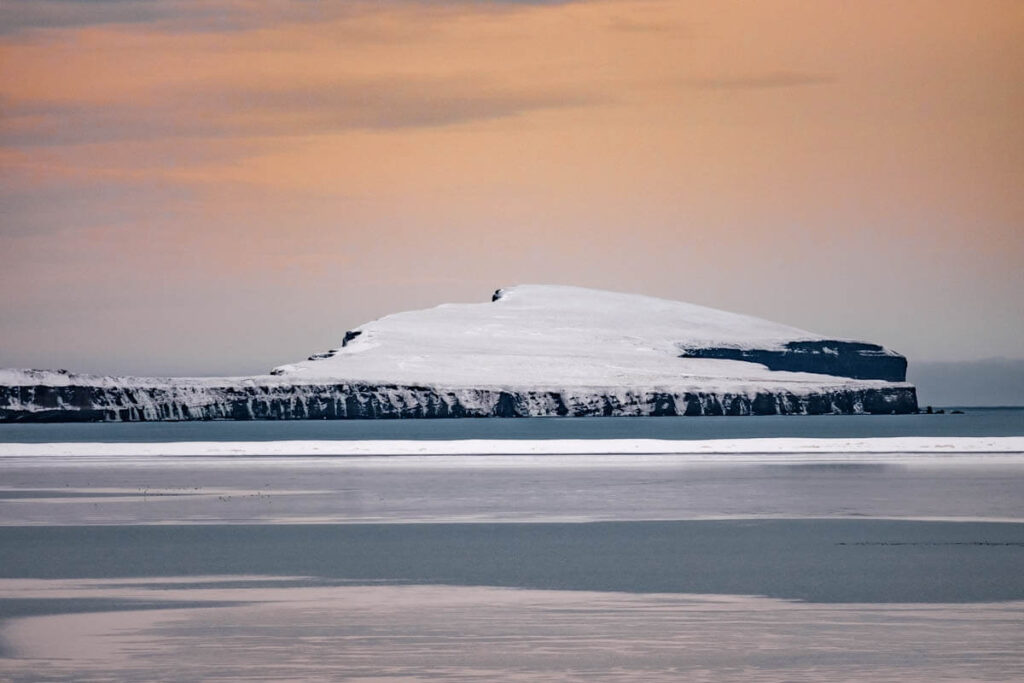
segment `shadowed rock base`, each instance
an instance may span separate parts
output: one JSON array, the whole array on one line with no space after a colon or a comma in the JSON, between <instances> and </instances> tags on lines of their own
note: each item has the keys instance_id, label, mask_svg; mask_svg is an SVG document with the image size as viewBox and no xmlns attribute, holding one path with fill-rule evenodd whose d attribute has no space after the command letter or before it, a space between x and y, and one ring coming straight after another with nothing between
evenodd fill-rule
<instances>
[{"instance_id":1,"label":"shadowed rock base","mask_svg":"<svg viewBox=\"0 0 1024 683\"><path fill-rule=\"evenodd\" d=\"M126 385L0 386L0 422L146 421L332 419L584 416L680 416L822 414L900 414L917 412L916 390L911 386L859 389L841 389L801 395L786 391L745 394L659 391L638 389L574 389L558 391L533 391L364 384L288 384L225 386L182 382L148 386Z\"/></svg>"},{"instance_id":2,"label":"shadowed rock base","mask_svg":"<svg viewBox=\"0 0 1024 683\"><path fill-rule=\"evenodd\" d=\"M906 380L907 361L904 356L891 352L876 344L830 340L817 341L795 341L786 343L782 349L770 350L721 347L686 349L680 357L735 360L762 364L774 371L805 372L862 379L875 379L893 382L902 382Z\"/></svg>"}]
</instances>

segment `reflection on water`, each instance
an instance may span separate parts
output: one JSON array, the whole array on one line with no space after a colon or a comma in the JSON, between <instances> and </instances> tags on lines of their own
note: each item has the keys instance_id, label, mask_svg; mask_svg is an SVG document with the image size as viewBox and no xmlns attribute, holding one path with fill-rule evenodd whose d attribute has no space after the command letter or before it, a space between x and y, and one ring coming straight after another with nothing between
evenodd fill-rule
<instances>
[{"instance_id":1,"label":"reflection on water","mask_svg":"<svg viewBox=\"0 0 1024 683\"><path fill-rule=\"evenodd\" d=\"M13 593L45 599L93 597L111 600L189 600L192 607L33 617L10 622L2 633L9 652L0 669L10 680L93 679L189 681L225 678L281 680L517 680L521 681L662 680L834 680L915 681L979 679L1008 680L1024 677L1024 663L1019 655L1021 603L958 605L810 605L753 597L631 594L441 586L271 587L264 578L259 586L227 588L198 581L154 588L143 582L126 582L119 586L87 581L0 582L0 599Z\"/></svg>"}]
</instances>

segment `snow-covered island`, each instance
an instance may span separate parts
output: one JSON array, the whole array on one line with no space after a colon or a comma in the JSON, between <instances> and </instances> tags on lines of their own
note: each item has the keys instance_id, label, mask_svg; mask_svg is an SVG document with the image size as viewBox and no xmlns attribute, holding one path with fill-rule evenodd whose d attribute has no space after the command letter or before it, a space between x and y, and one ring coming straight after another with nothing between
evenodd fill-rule
<instances>
[{"instance_id":1,"label":"snow-covered island","mask_svg":"<svg viewBox=\"0 0 1024 683\"><path fill-rule=\"evenodd\" d=\"M834 339L761 319L664 299L564 286L525 285L496 291L490 303L441 305L431 309L393 314L346 332L339 347L259 376L214 378L110 377L41 370L0 370L0 421L120 421L155 420L409 418L556 416L614 416L903 413L917 412L916 389L905 382L906 358L876 344Z\"/></svg>"}]
</instances>

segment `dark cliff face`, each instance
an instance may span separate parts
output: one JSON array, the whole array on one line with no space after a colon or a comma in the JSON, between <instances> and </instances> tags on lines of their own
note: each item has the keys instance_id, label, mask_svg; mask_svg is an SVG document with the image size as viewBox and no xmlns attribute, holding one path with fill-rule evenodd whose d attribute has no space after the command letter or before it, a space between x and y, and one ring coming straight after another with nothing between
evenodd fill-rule
<instances>
[{"instance_id":1,"label":"dark cliff face","mask_svg":"<svg viewBox=\"0 0 1024 683\"><path fill-rule=\"evenodd\" d=\"M905 382L907 362L905 357L888 351L878 345L866 343L829 340L816 341L795 341L786 343L782 350L759 350L731 348L726 347L686 349L680 357L720 359L759 363L774 371L804 372L861 379L873 379L894 382Z\"/></svg>"},{"instance_id":2,"label":"dark cliff face","mask_svg":"<svg viewBox=\"0 0 1024 683\"><path fill-rule=\"evenodd\" d=\"M494 389L447 389L419 386L351 384L321 385L235 385L215 386L171 383L165 386L0 386L0 422L240 420L277 419L361 419L566 416L657 416L908 413L918 410L914 387L902 386L860 389L838 389L803 395L784 391L747 394L629 390L602 392L584 389L557 391L513 391Z\"/></svg>"},{"instance_id":3,"label":"dark cliff face","mask_svg":"<svg viewBox=\"0 0 1024 683\"><path fill-rule=\"evenodd\" d=\"M783 389L747 393L586 388L546 391L357 383L293 384L257 380L213 382L90 377L61 372L61 381L54 386L43 381L46 373L27 372L24 385L0 386L0 422L135 421L437 418L478 417L601 416L659 416L912 413L917 411L916 391L912 386L838 387L813 393L796 393ZM874 344L837 341L793 341L780 349L756 350L723 347L684 349L681 357L724 359L760 363L775 371L807 372L860 379L904 382L907 359ZM354 340L361 331L347 332L344 343Z\"/></svg>"}]
</instances>

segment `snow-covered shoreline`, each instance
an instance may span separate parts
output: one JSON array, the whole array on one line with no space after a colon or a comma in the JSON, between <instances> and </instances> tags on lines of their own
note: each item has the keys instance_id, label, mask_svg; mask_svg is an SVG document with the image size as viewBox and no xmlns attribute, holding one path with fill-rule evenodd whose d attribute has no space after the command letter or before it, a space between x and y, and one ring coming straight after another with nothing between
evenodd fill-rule
<instances>
[{"instance_id":1,"label":"snow-covered shoreline","mask_svg":"<svg viewBox=\"0 0 1024 683\"><path fill-rule=\"evenodd\" d=\"M843 438L762 438L694 440L628 439L509 439L328 441L324 440L262 441L197 441L118 443L92 442L38 443L0 443L0 457L161 457L306 456L349 457L382 456L544 456L681 456L775 455L811 459L820 456L898 455L949 456L1000 454L1024 457L1024 436L1009 437L915 437Z\"/></svg>"}]
</instances>

